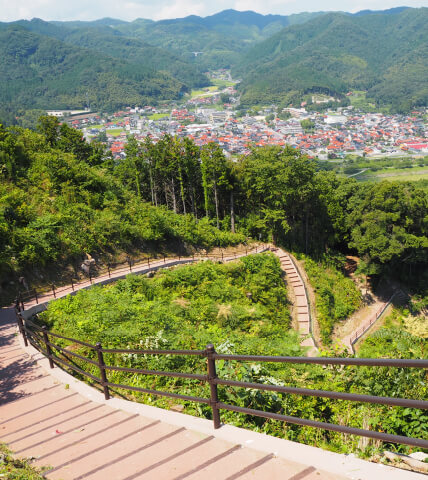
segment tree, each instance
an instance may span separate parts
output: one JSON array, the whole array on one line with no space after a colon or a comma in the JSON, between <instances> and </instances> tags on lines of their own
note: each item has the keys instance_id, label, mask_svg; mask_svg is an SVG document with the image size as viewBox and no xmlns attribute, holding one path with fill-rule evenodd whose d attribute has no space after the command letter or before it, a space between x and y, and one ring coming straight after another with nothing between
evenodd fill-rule
<instances>
[{"instance_id":1,"label":"tree","mask_svg":"<svg viewBox=\"0 0 428 480\"><path fill-rule=\"evenodd\" d=\"M215 207L217 228L219 228L219 206L220 200L219 196L221 188L228 185L228 168L226 159L219 145L213 142L211 142L201 148L201 165L204 194L204 201L206 216L209 217L209 192L211 188L214 195L214 201Z\"/></svg>"},{"instance_id":2,"label":"tree","mask_svg":"<svg viewBox=\"0 0 428 480\"><path fill-rule=\"evenodd\" d=\"M52 116L45 115L40 117L37 127L38 131L43 134L47 142L51 146L55 146L59 138L60 132L60 124L57 118Z\"/></svg>"}]
</instances>

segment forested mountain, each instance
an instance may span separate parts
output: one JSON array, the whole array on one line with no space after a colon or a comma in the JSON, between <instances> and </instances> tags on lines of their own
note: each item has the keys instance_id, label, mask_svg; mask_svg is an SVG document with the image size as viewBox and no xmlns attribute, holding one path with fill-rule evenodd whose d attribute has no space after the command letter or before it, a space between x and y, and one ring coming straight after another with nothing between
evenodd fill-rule
<instances>
[{"instance_id":1,"label":"forested mountain","mask_svg":"<svg viewBox=\"0 0 428 480\"><path fill-rule=\"evenodd\" d=\"M130 38L125 36L114 27L118 25L126 24L126 22L116 21L108 19L92 22L71 22L66 25L58 25L38 19L34 19L30 21L22 21L14 22L14 25L18 25L35 33L55 38L64 42L88 49L144 67L148 70L165 71L183 83L189 88L205 86L208 82L206 76L201 73L200 69L189 61L185 60L178 52L172 51L157 47L136 38Z\"/></svg>"},{"instance_id":2,"label":"forested mountain","mask_svg":"<svg viewBox=\"0 0 428 480\"><path fill-rule=\"evenodd\" d=\"M107 110L134 104L155 103L160 100L176 99L192 88L206 86L209 81L202 72L209 68L233 67L234 75L242 78L242 104L296 104L313 91L343 97L350 90L367 90L367 98L382 106L392 106L392 111L409 111L412 107L428 104L428 33L425 27L428 22L428 8L413 9L402 7L380 12L363 11L353 15L345 13L303 13L289 16L269 15L229 10L204 18L195 16L156 22L144 19L127 22L108 18L90 22L48 22L38 19L0 24L0 88L1 116L10 123L18 108L81 108L89 102L92 108Z\"/></svg>"},{"instance_id":3,"label":"forested mountain","mask_svg":"<svg viewBox=\"0 0 428 480\"><path fill-rule=\"evenodd\" d=\"M204 69L225 67L229 67L237 62L240 56L248 46L265 39L282 29L285 25L300 24L321 14L323 12L294 14L289 16L273 15L262 15L251 11L241 12L234 10L226 10L204 18L193 15L183 18L163 20L155 22L147 19L138 19L132 22L114 22L107 18L101 23L111 27L125 36L137 38L153 45L174 51L179 51L185 59L190 60ZM69 27L81 27L92 28L100 25L101 20L97 22L56 22L54 24ZM202 52L196 57L193 52Z\"/></svg>"},{"instance_id":4,"label":"forested mountain","mask_svg":"<svg viewBox=\"0 0 428 480\"><path fill-rule=\"evenodd\" d=\"M186 86L166 72L157 72L149 67L117 59L86 49L74 46L46 36L33 33L20 27L11 27L0 31L0 102L3 106L9 104L15 107L40 108L83 108L88 100L95 109L115 109L125 105L144 104L161 99L177 98Z\"/></svg>"},{"instance_id":5,"label":"forested mountain","mask_svg":"<svg viewBox=\"0 0 428 480\"><path fill-rule=\"evenodd\" d=\"M428 104L428 32L426 28L428 21L428 8L419 8L349 15L341 13L331 13L317 17L302 25L286 27L280 32L250 49L235 70L235 74L243 77L243 104L299 101L305 93L321 92L340 96L353 89L367 90L367 96L374 99L379 105L390 104L397 110L407 110L413 106Z\"/></svg>"}]
</instances>

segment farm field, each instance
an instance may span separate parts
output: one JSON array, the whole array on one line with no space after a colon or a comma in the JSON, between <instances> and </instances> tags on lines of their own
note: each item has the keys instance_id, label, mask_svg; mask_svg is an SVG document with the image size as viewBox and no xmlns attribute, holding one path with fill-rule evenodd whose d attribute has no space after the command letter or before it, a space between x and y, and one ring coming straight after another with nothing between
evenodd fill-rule
<instances>
[{"instance_id":1,"label":"farm field","mask_svg":"<svg viewBox=\"0 0 428 480\"><path fill-rule=\"evenodd\" d=\"M426 181L428 180L428 168L411 168L399 169L391 168L389 169L384 169L374 172L367 171L360 175L356 175L354 178L360 182L370 181L371 182L379 182L384 180L391 181L409 181L413 182ZM417 185L421 188L427 189L427 186L421 185Z\"/></svg>"},{"instance_id":2,"label":"farm field","mask_svg":"<svg viewBox=\"0 0 428 480\"><path fill-rule=\"evenodd\" d=\"M168 118L169 116L169 114L167 113L154 113L148 117L150 121L151 120L158 120L164 118Z\"/></svg>"}]
</instances>

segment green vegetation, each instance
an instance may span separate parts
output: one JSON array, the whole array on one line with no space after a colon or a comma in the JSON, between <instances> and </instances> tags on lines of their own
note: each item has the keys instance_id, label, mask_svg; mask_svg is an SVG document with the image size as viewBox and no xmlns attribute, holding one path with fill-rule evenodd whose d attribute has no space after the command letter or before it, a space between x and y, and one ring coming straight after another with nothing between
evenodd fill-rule
<instances>
[{"instance_id":1,"label":"green vegetation","mask_svg":"<svg viewBox=\"0 0 428 480\"><path fill-rule=\"evenodd\" d=\"M124 133L124 129L122 128L110 128L106 130L106 134L107 133L112 136L116 137L122 135L120 134Z\"/></svg>"},{"instance_id":2,"label":"green vegetation","mask_svg":"<svg viewBox=\"0 0 428 480\"><path fill-rule=\"evenodd\" d=\"M419 170L415 168L410 170L408 169L404 170L396 169L386 170L382 170L372 174L368 175L362 174L362 178L357 178L357 180L362 181L377 181L377 182L385 180L388 181L401 181L418 182L422 180L428 180L428 169Z\"/></svg>"},{"instance_id":3,"label":"green vegetation","mask_svg":"<svg viewBox=\"0 0 428 480\"><path fill-rule=\"evenodd\" d=\"M48 311L41 316L56 331L95 343L99 341L112 348L137 344L143 338L161 336L163 348L179 349L202 348L210 341L219 344L229 340L241 351L250 351L254 348L259 352L270 350L280 351L284 346L284 339L294 339L292 334L287 333L290 320L285 289L278 260L272 253L246 256L239 261L224 264L215 264L209 261L157 273L153 279L129 275L127 279L105 287L95 287L89 290L79 292L75 297L63 299L49 305ZM300 351L293 340L289 351Z\"/></svg>"},{"instance_id":4,"label":"green vegetation","mask_svg":"<svg viewBox=\"0 0 428 480\"><path fill-rule=\"evenodd\" d=\"M68 275L67 266L71 263L75 268L88 252L110 258L122 252L135 252L190 251L200 248L241 243L246 240L243 235L218 230L210 224L209 219L197 220L193 215L178 215L165 207L153 206L139 197L138 190L134 192L135 184L127 176L127 164L116 166L111 159L96 142L89 145L82 138L81 133L64 124L60 126L54 117L42 117L39 126L40 134L19 128L5 129L0 125L0 271L2 294L12 287L9 282L22 275L26 276L28 281L41 282L46 270L53 267L55 271ZM134 162L130 154L127 162Z\"/></svg>"},{"instance_id":5,"label":"green vegetation","mask_svg":"<svg viewBox=\"0 0 428 480\"><path fill-rule=\"evenodd\" d=\"M289 330L289 314L278 259L271 254L253 255L225 265L206 262L159 272L151 279L131 275L117 283L78 292L76 296L53 301L39 319L60 335L91 342L101 341L105 348L154 349L202 349L212 341L219 353L279 355L304 355L295 331ZM221 378L252 382L408 398L425 398L427 393L423 372L386 368L342 368L307 365L241 363L218 361L216 370ZM427 416L417 410L364 404L225 387L219 387L220 401L244 407L363 428L371 428L389 433L424 437L427 433ZM362 442L354 437L222 411L222 419L228 423L344 453L356 452L369 457L380 448L377 442ZM129 354L105 354L106 364L156 370L202 373L206 371L206 360L193 357ZM109 382L208 398L209 392L207 385L189 380L108 371ZM211 418L211 409L207 406L113 388L113 393L164 408L177 408L189 414ZM94 358L95 352L80 345L58 340L76 353ZM96 366L77 360L76 365L95 375L99 373ZM413 358L423 354L416 345L405 357ZM373 356L395 355L387 349L379 350L380 344ZM407 452L409 447L388 445L392 449Z\"/></svg>"},{"instance_id":6,"label":"green vegetation","mask_svg":"<svg viewBox=\"0 0 428 480\"><path fill-rule=\"evenodd\" d=\"M373 103L377 106L384 106L395 112L409 112L413 107L428 105L427 68L427 34L424 26L428 20L428 8L399 10L395 12L369 13L362 15L350 15L342 13L328 13L297 26L288 26L268 39L256 45L245 54L233 70L235 75L243 78L241 88L243 94L241 98L243 105L266 104L277 102L280 97L284 104L299 104L306 94L324 94L333 96L350 103L346 93L355 90L361 94L351 99L357 106L366 107ZM361 91L367 92L365 98ZM316 107L325 108L325 104Z\"/></svg>"},{"instance_id":7,"label":"green vegetation","mask_svg":"<svg viewBox=\"0 0 428 480\"><path fill-rule=\"evenodd\" d=\"M345 176L350 176L359 182L376 182L387 181L412 182L415 187L426 190L428 184L427 179L428 161L428 157L418 158L413 158L410 156L383 158L376 158L370 159L349 155L342 161L329 162L327 161L318 161L319 168L323 170L334 171Z\"/></svg>"},{"instance_id":8,"label":"green vegetation","mask_svg":"<svg viewBox=\"0 0 428 480\"><path fill-rule=\"evenodd\" d=\"M20 128L0 128L0 263L3 297L12 290L9 281L24 275L30 284L46 282L50 271L71 273L70 265L79 265L86 253L109 258L125 253L178 251L182 252L247 242L248 237L276 243L296 252L305 252L306 267L317 291L317 304L324 343L328 344L333 323L352 313L361 301L355 287L338 272L343 258L331 252L357 252L364 260L367 271L412 280L415 288L425 289L427 270L427 195L407 182L360 183L317 168L317 164L290 147L257 148L235 162L228 161L216 143L199 148L191 140L164 136L156 143L129 138L124 159L113 161L98 142L87 144L80 133L50 117L40 117L37 133ZM131 277L114 285L94 288L51 304L43 318L54 331L83 340L102 341L105 346L140 348L202 348L211 341L220 352L286 355L304 355L296 333L290 330L285 288L282 282L278 261L273 255L259 255L221 266L209 262L159 273L153 279ZM318 366L217 363L222 378L407 398L427 398L423 372L388 369L323 368ZM423 437L427 427L426 417L415 410L300 397L247 390L220 388L220 401L247 407L393 433ZM225 421L290 439L343 452L374 453L377 443L360 443L357 438L223 412ZM149 357L129 354L106 356L108 362L130 367L175 371L204 372L204 360L187 357ZM207 397L206 387L186 379L175 380L108 372L114 382ZM170 409L175 402L137 393L133 398ZM185 412L209 418L210 408L183 402ZM379 342L373 356L397 355ZM401 354L412 358L421 354L418 346ZM84 355L95 354L77 345L69 346ZM411 348L404 340L393 348ZM427 308L422 296L419 308ZM408 451L407 447L387 447Z\"/></svg>"},{"instance_id":9,"label":"green vegetation","mask_svg":"<svg viewBox=\"0 0 428 480\"><path fill-rule=\"evenodd\" d=\"M228 87L235 87L237 82L225 80L216 78L212 78L214 79L211 79L211 83L212 83L220 89L222 89Z\"/></svg>"},{"instance_id":10,"label":"green vegetation","mask_svg":"<svg viewBox=\"0 0 428 480\"><path fill-rule=\"evenodd\" d=\"M405 278L415 278L423 285L426 272L427 229L424 214L427 208L427 194L406 182L359 183L355 180L339 177L333 172L318 171L317 164L290 147L270 147L256 149L236 162L226 159L218 144L212 143L199 148L190 140L164 136L155 144L149 138L140 143L130 136L126 148L126 158L114 162L99 143L87 144L78 132L52 118L42 117L38 134L18 128L0 129L0 264L3 272L21 276L28 270L35 272L40 268L77 261L86 253L113 255L117 252L148 251L158 252L173 247L182 251L240 243L247 237L274 242L296 252L304 252L315 258L324 252L332 249L347 253L351 250L366 258L379 274L386 273Z\"/></svg>"},{"instance_id":11,"label":"green vegetation","mask_svg":"<svg viewBox=\"0 0 428 480\"><path fill-rule=\"evenodd\" d=\"M11 105L14 110L20 107L29 108L84 108L89 101L91 106L105 111L119 108L125 105L145 104L163 99L178 98L181 92L186 90L186 86L165 72L155 72L146 66L131 64L119 59L114 59L105 55L68 44L55 39L33 33L19 27L11 27L4 30L0 29L0 102L4 105Z\"/></svg>"},{"instance_id":12,"label":"green vegetation","mask_svg":"<svg viewBox=\"0 0 428 480\"><path fill-rule=\"evenodd\" d=\"M341 271L344 268L345 258L338 256L334 257L325 255L316 261L306 256L302 255L299 257L303 260L304 268L314 289L316 300L316 318L320 328L321 339L325 345L329 345L331 341L331 335L335 323L346 319L360 307L362 303L361 294L351 279L346 277Z\"/></svg>"},{"instance_id":13,"label":"green vegetation","mask_svg":"<svg viewBox=\"0 0 428 480\"><path fill-rule=\"evenodd\" d=\"M209 94L219 91L217 86L211 86L203 89L193 90L192 90L191 94L191 98L193 98L203 96L209 96Z\"/></svg>"},{"instance_id":14,"label":"green vegetation","mask_svg":"<svg viewBox=\"0 0 428 480\"><path fill-rule=\"evenodd\" d=\"M141 105L179 98L193 89L199 92L211 83L202 72L223 68L232 68L235 76L242 77L242 106L279 104L285 106L306 101L308 110L319 110L352 104L365 110L381 109L393 112L405 112L428 103L426 38L427 8L408 9L353 15L342 13L306 13L287 17L229 10L206 18L194 16L156 22L140 19L130 22L114 22L110 25L94 22L47 22L37 19L0 24L0 87L1 117L9 124L15 123L18 109L79 108L88 105L106 111L126 105ZM312 97L336 97L339 102L312 103ZM221 79L211 81L218 89L235 84Z\"/></svg>"},{"instance_id":15,"label":"green vegetation","mask_svg":"<svg viewBox=\"0 0 428 480\"><path fill-rule=\"evenodd\" d=\"M164 119L169 117L169 114L167 113L155 113L147 117L151 120L157 120Z\"/></svg>"},{"instance_id":16,"label":"green vegetation","mask_svg":"<svg viewBox=\"0 0 428 480\"><path fill-rule=\"evenodd\" d=\"M0 444L0 477L10 480L42 480L46 477L43 476L43 470L37 469L31 466L27 460L23 459L14 458L14 456L4 444Z\"/></svg>"}]
</instances>

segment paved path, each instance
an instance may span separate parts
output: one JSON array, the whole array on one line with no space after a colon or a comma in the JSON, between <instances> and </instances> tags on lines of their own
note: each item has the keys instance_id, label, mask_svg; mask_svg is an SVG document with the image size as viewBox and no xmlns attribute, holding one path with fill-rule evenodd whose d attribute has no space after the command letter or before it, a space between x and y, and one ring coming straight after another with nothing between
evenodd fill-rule
<instances>
[{"instance_id":1,"label":"paved path","mask_svg":"<svg viewBox=\"0 0 428 480\"><path fill-rule=\"evenodd\" d=\"M318 470L310 464L310 457L306 464L280 458L269 452L244 447L239 443L175 425L153 418L131 413L109 406L108 402L98 403L79 393L72 386L68 388L53 377L22 349L16 333L13 309L1 309L0 314L0 362L1 366L0 385L0 441L5 442L19 456L34 457L36 465L49 465L52 469L45 475L50 479L77 480L84 479L121 480L144 479L168 480L227 479L329 480L345 478ZM174 414L184 418L188 416ZM253 434L245 431L244 435Z\"/></svg>"},{"instance_id":2,"label":"paved path","mask_svg":"<svg viewBox=\"0 0 428 480\"><path fill-rule=\"evenodd\" d=\"M208 260L227 262L235 260L252 254L265 252L270 249L268 246L259 246L241 253L236 253L232 255L218 256L208 256L184 257L168 258L143 262L135 264L131 267L123 266L110 272L94 277L90 280L84 280L72 285L67 285L56 289L54 294L52 290L44 294L39 294L37 298L33 298L26 300L24 306L26 310L38 304L44 304L54 299L66 296L76 291L89 288L95 284L105 284L125 277L130 274L145 274L165 268Z\"/></svg>"},{"instance_id":3,"label":"paved path","mask_svg":"<svg viewBox=\"0 0 428 480\"><path fill-rule=\"evenodd\" d=\"M298 325L298 329L301 334L306 337L311 334L310 337L303 340L301 344L305 346L315 347L315 343L311 333L310 314L309 305L304 282L299 272L289 254L283 250L278 248L272 251L279 257L281 265L281 269L286 273L288 286L294 292L296 315Z\"/></svg>"}]
</instances>

